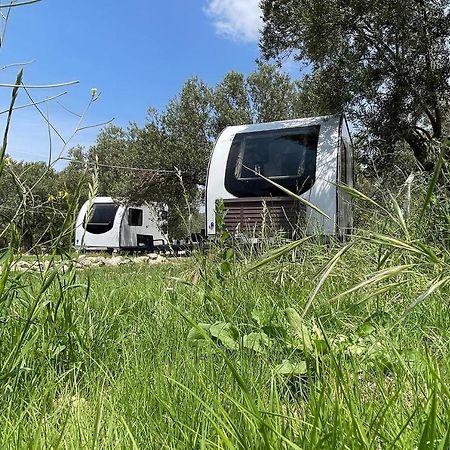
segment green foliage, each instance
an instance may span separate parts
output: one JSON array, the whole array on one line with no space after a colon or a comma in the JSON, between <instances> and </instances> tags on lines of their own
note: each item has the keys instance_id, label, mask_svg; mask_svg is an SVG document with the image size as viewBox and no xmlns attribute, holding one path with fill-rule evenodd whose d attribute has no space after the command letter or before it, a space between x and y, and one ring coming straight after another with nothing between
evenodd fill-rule
<instances>
[{"instance_id":1,"label":"green foliage","mask_svg":"<svg viewBox=\"0 0 450 450\"><path fill-rule=\"evenodd\" d=\"M78 148L75 161L61 179L44 165L4 161L1 192L9 190L18 214L9 227L17 233L0 256L0 448L70 448L309 449L448 448L450 408L449 307L450 251L442 230L448 225L449 202L445 183L436 183L436 178L449 179L445 161L427 185L415 186L410 212L405 214L400 193L377 201L355 190L348 191L363 205L367 220L349 245L331 241L326 245L311 239L298 240L258 261L240 253L243 263L236 257L236 248L223 223L223 204L217 204L219 243L209 254L156 266L105 267L80 271L76 270L76 255L59 254L61 243L73 227L81 185L74 190L58 233L53 236L46 263L35 258L42 270L34 273L20 272L21 215L27 208L37 213L58 200L45 197L62 181L68 187L77 178L78 162L97 161L95 153L86 155ZM131 148L146 137L135 127L122 143ZM91 198L98 192L101 175L94 166L89 190ZM113 158L120 153L120 144L107 154L108 131L99 157ZM166 139L156 122L150 128L158 138ZM111 131L112 141L122 140L120 130Z\"/></svg>"},{"instance_id":2,"label":"green foliage","mask_svg":"<svg viewBox=\"0 0 450 450\"><path fill-rule=\"evenodd\" d=\"M216 273L219 280L223 281L227 275L231 275L235 254L233 246L232 237L225 225L225 208L223 200L219 199L216 204L215 215L217 241L215 250L218 252L220 260L218 269Z\"/></svg>"},{"instance_id":3,"label":"green foliage","mask_svg":"<svg viewBox=\"0 0 450 450\"><path fill-rule=\"evenodd\" d=\"M282 120L296 117L298 86L289 77L270 65L260 64L257 70L246 78L242 73L230 72L213 89L196 77L186 81L178 95L160 112L149 109L147 120L142 129L133 123L126 129L110 125L99 133L96 143L81 158L91 164L96 157L99 163L99 193L103 195L125 198L133 202L154 201L169 205L170 228L175 235L182 236L188 231L182 228L189 211L198 211L202 198L201 186L205 186L209 157L218 135L226 126L245 124L263 121ZM182 185L177 175L178 170L182 177Z\"/></svg>"},{"instance_id":4,"label":"green foliage","mask_svg":"<svg viewBox=\"0 0 450 450\"><path fill-rule=\"evenodd\" d=\"M79 174L76 180L72 180L69 188L62 176L41 162L16 162L8 158L0 180L0 198L1 210L0 219L1 235L4 245L18 239L25 250L29 250L36 245L41 246L50 246L53 239L60 234L63 224L69 213L71 204L77 196L77 187L82 180L83 174ZM65 236L61 244L66 247L70 246L70 236Z\"/></svg>"},{"instance_id":5,"label":"green foliage","mask_svg":"<svg viewBox=\"0 0 450 450\"><path fill-rule=\"evenodd\" d=\"M360 145L365 143L366 162L397 150L399 142L407 143L417 162L427 170L432 170L436 158L429 144L432 139L441 139L446 132L450 86L450 51L448 45L450 25L450 16L447 1L381 1L369 2L363 1L343 2L339 0L328 1L266 0L262 2L264 23L261 46L265 58L282 57L288 53L309 66L312 70L303 77L301 94L303 103L310 106L316 113L336 113L347 109L352 120L362 130ZM386 167L396 157L385 160Z\"/></svg>"},{"instance_id":6,"label":"green foliage","mask_svg":"<svg viewBox=\"0 0 450 450\"><path fill-rule=\"evenodd\" d=\"M57 183L64 191L69 193L69 195L73 195L79 186L80 189L79 195L80 195L79 203L82 204L88 199L88 190L87 185L82 181L86 179L87 174L90 172L85 150L80 145L69 150L68 156L71 160L65 168L59 172L57 172Z\"/></svg>"},{"instance_id":7,"label":"green foliage","mask_svg":"<svg viewBox=\"0 0 450 450\"><path fill-rule=\"evenodd\" d=\"M119 127L111 125L102 130L98 133L96 144L90 148L85 156L86 162L90 164L90 168L92 171L92 166L96 161L107 166L127 166L132 159L128 153L129 144L133 141L135 130L132 126L127 132ZM133 178L133 172L127 171L112 167L106 167L100 170L98 179L99 185L99 195L104 196L120 197L126 186Z\"/></svg>"},{"instance_id":8,"label":"green foliage","mask_svg":"<svg viewBox=\"0 0 450 450\"><path fill-rule=\"evenodd\" d=\"M210 122L212 110L211 104L212 92L200 79L192 78L185 83L178 97L170 101L161 117L162 128L170 143L168 158L172 169L176 167L183 172L184 182L188 181L192 184L205 185L207 167L212 141L215 137L211 134L211 126Z\"/></svg>"},{"instance_id":9,"label":"green foliage","mask_svg":"<svg viewBox=\"0 0 450 450\"><path fill-rule=\"evenodd\" d=\"M215 87L212 98L213 104L213 108L212 129L213 133L216 137L221 133L223 129L230 125L248 124L253 122L251 107L245 78L243 74L232 71L225 75L223 80Z\"/></svg>"},{"instance_id":10,"label":"green foliage","mask_svg":"<svg viewBox=\"0 0 450 450\"><path fill-rule=\"evenodd\" d=\"M427 263L405 277L409 282L401 285L380 279L384 292L369 285L332 300L380 268L376 250L395 241L371 243L359 239L339 260L317 294L313 312L300 317L319 276L318 269L332 259L337 247L331 243L327 248L308 239L296 249L296 257L273 260L246 275L238 260L233 263L233 275L217 279L217 253L165 265L148 267L100 268L81 273L50 270L41 280L40 275L22 274L8 269L13 254L5 254L1 261L5 283L0 306L2 358L10 352L27 321L30 305L40 299L19 351L0 382L3 390L1 443L7 447L12 441L22 447L38 442L42 448L60 440L66 446L94 445L105 447L195 448L200 441L205 448L331 448L373 448L371 441L395 448L413 448L431 437L437 446L446 447L450 397L445 382L450 371L447 348L449 311L446 302L447 290L437 290L398 322L416 292L421 290L431 269L429 256L410 250L418 247L416 234L409 229L413 242L396 246L385 261L386 266L405 258L424 258ZM398 241L402 230L398 224L391 239ZM201 264L200 280L194 274L198 260ZM207 288L216 295L204 296ZM45 416L45 430L39 427Z\"/></svg>"},{"instance_id":11,"label":"green foliage","mask_svg":"<svg viewBox=\"0 0 450 450\"><path fill-rule=\"evenodd\" d=\"M249 75L248 80L248 90L252 106L254 122L268 122L278 120L286 120L296 117L295 104L298 93L296 86L288 75L280 72L274 66L265 64L260 64L257 71Z\"/></svg>"}]
</instances>

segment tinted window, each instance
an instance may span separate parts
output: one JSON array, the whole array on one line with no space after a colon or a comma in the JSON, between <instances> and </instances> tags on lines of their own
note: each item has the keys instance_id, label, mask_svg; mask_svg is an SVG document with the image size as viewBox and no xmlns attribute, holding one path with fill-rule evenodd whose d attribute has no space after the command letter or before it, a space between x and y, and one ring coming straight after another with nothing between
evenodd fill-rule
<instances>
[{"instance_id":1,"label":"tinted window","mask_svg":"<svg viewBox=\"0 0 450 450\"><path fill-rule=\"evenodd\" d=\"M262 179L258 174L262 175L273 180L284 187L298 193L302 193L311 188L315 180L316 161L319 126L309 127L284 129L245 133L240 133L236 135L232 143L226 169L225 184L226 190L237 197L246 196L255 197L275 195L280 195L281 191L270 183Z\"/></svg>"},{"instance_id":2,"label":"tinted window","mask_svg":"<svg viewBox=\"0 0 450 450\"><path fill-rule=\"evenodd\" d=\"M134 208L129 208L128 213L128 224L131 226L142 226L143 218L143 211L142 209Z\"/></svg>"},{"instance_id":3,"label":"tinted window","mask_svg":"<svg viewBox=\"0 0 450 450\"><path fill-rule=\"evenodd\" d=\"M340 148L339 169L339 182L346 184L348 184L347 173L347 148L345 143L343 139L341 139L340 142Z\"/></svg>"},{"instance_id":4,"label":"tinted window","mask_svg":"<svg viewBox=\"0 0 450 450\"><path fill-rule=\"evenodd\" d=\"M86 231L90 233L96 234L100 234L108 231L112 229L114 221L115 216L118 208L118 204L107 203L109 204L102 204L98 203L93 205L90 219L86 226Z\"/></svg>"}]
</instances>

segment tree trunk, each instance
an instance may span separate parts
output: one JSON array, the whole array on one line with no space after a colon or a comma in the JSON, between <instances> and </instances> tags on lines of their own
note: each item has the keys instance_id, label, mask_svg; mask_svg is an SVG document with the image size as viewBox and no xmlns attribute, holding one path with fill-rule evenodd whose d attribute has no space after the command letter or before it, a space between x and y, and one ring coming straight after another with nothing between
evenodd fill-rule
<instances>
[{"instance_id":1,"label":"tree trunk","mask_svg":"<svg viewBox=\"0 0 450 450\"><path fill-rule=\"evenodd\" d=\"M419 138L416 134L411 133L405 136L405 140L413 151L414 156L416 160L424 170L431 173L434 168L434 163L430 160L429 155L429 143L424 139Z\"/></svg>"}]
</instances>

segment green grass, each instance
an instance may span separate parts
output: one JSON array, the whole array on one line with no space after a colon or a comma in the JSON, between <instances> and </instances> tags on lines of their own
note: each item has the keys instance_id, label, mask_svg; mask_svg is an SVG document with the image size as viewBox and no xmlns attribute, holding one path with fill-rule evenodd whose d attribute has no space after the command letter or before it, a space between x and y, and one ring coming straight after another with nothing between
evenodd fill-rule
<instances>
[{"instance_id":1,"label":"green grass","mask_svg":"<svg viewBox=\"0 0 450 450\"><path fill-rule=\"evenodd\" d=\"M318 279L318 271L338 250L308 242L298 249L296 263L289 256L245 275L245 263L234 262L224 275L217 276L215 256L173 262L158 266L128 266L57 275L39 299L39 305L9 373L3 364L29 316L32 305L44 285L38 274L10 274L7 284L16 286L13 297L5 290L0 304L2 369L0 407L0 448L123 448L232 449L285 448L320 449L449 448L450 407L448 342L450 338L448 290L436 291L398 323L407 306L424 290L433 273L416 272L372 285L342 297L335 296L361 281L363 274L377 271L377 254L361 243L351 248L323 284L308 313L297 325L285 315L287 307L302 312ZM221 332L207 327L195 328L197 323L230 323L231 341ZM270 337L259 346L244 345L244 336L264 333ZM379 287L397 281L405 281L382 293ZM280 374L283 361L289 361L291 368Z\"/></svg>"}]
</instances>

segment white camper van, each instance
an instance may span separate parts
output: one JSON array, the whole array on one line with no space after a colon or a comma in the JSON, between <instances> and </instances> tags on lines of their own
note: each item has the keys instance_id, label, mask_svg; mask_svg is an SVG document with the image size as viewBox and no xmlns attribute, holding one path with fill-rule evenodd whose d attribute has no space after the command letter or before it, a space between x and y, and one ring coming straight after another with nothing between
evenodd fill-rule
<instances>
[{"instance_id":1,"label":"white camper van","mask_svg":"<svg viewBox=\"0 0 450 450\"><path fill-rule=\"evenodd\" d=\"M257 124L227 127L218 138L210 159L207 181L206 198L206 228L209 238L216 234L215 210L217 201L222 198L225 208L225 225L229 231L242 233L258 231L263 221L263 212L269 216L272 225L290 233L300 224L309 235L315 233L342 236L352 229L353 221L351 201L347 193L337 187L337 182L353 186L353 164L352 143L348 125L344 115L299 119ZM294 192L321 210L327 217L293 199L271 183L263 179L261 175Z\"/></svg>"},{"instance_id":2,"label":"white camper van","mask_svg":"<svg viewBox=\"0 0 450 450\"><path fill-rule=\"evenodd\" d=\"M165 222L155 205L144 205L134 206L126 205L110 197L97 197L93 199L90 213L88 218L89 201L85 202L80 211L76 222L75 239L75 248L85 250L107 251L118 250L141 251L154 251L157 246L166 246L167 238L163 231Z\"/></svg>"}]
</instances>

